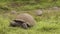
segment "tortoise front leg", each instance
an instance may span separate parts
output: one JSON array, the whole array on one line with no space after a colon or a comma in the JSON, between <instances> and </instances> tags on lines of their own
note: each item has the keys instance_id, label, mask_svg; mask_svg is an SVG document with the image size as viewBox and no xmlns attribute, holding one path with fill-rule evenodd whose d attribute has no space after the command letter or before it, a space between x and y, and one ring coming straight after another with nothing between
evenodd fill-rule
<instances>
[{"instance_id":1,"label":"tortoise front leg","mask_svg":"<svg viewBox=\"0 0 60 34\"><path fill-rule=\"evenodd\" d=\"M27 29L28 27L26 23L23 23L22 26L24 29Z\"/></svg>"}]
</instances>

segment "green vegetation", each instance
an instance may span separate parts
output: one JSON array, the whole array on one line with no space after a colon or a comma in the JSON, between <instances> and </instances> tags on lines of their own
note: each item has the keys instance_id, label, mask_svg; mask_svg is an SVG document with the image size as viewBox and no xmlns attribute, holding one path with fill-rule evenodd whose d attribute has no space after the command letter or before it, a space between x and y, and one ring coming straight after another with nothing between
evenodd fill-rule
<instances>
[{"instance_id":1,"label":"green vegetation","mask_svg":"<svg viewBox=\"0 0 60 34\"><path fill-rule=\"evenodd\" d=\"M28 29L24 29L20 27L9 27L9 24L11 23L9 23L12 18L10 17L14 16L9 14L7 16L3 14L1 15L0 16L0 34L60 34L60 12L58 11L52 10L48 13L47 11L49 10L44 10L44 14L41 16L39 16L35 17L35 18L37 22L35 26ZM29 13L30 13L30 12L29 11ZM32 14L32 13L31 12L31 14Z\"/></svg>"},{"instance_id":2,"label":"green vegetation","mask_svg":"<svg viewBox=\"0 0 60 34\"><path fill-rule=\"evenodd\" d=\"M0 0L0 34L60 34L60 10L56 10L58 9L54 10L54 9L50 10L49 8L57 7L60 7L60 0ZM25 11L30 14L33 15L33 16L37 22L35 26L27 29L24 29L20 27L10 27L9 25L11 20L15 18L16 14L12 14L11 11L12 9L12 11L15 10L17 11L17 13L25 12ZM43 10L43 14L40 16L36 16L34 13L35 10L39 10L37 9L42 9ZM60 8L59 8L59 9L60 9Z\"/></svg>"},{"instance_id":3,"label":"green vegetation","mask_svg":"<svg viewBox=\"0 0 60 34\"><path fill-rule=\"evenodd\" d=\"M8 7L9 10L13 9L20 10L29 10L38 9L45 8L43 9L47 8L47 9L51 7L58 6L56 7L60 7L60 0L0 0L0 8L4 7Z\"/></svg>"}]
</instances>

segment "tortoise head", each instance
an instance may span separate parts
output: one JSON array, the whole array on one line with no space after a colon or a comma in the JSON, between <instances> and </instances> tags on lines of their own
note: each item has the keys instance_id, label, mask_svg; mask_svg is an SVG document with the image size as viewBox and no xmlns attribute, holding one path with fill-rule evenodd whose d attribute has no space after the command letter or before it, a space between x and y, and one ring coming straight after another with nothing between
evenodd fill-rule
<instances>
[{"instance_id":1,"label":"tortoise head","mask_svg":"<svg viewBox=\"0 0 60 34\"><path fill-rule=\"evenodd\" d=\"M10 26L14 27L18 26L22 26L21 25L23 22L22 21L14 20L10 23Z\"/></svg>"}]
</instances>

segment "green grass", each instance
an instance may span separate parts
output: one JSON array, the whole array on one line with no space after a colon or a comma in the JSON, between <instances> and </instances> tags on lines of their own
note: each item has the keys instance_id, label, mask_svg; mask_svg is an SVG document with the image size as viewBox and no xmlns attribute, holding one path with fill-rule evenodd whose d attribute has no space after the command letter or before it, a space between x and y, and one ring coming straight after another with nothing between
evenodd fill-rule
<instances>
[{"instance_id":1,"label":"green grass","mask_svg":"<svg viewBox=\"0 0 60 34\"><path fill-rule=\"evenodd\" d=\"M28 29L24 29L20 27L9 27L10 22L12 18L11 19L12 15L8 14L7 16L3 16L3 14L0 15L0 34L60 34L60 11L57 11L57 12L53 10L51 10L48 14L46 9L45 11L44 9L44 14L41 16L39 16L35 17L36 22L37 21L35 26ZM32 15L32 12L31 13Z\"/></svg>"},{"instance_id":2,"label":"green grass","mask_svg":"<svg viewBox=\"0 0 60 34\"><path fill-rule=\"evenodd\" d=\"M13 1L11 0L0 0L0 8L7 6L5 7L9 7L6 9L12 10L10 9L14 10L12 9L19 10L31 10L36 9L47 8L48 9L50 7L54 7L55 6L60 7L60 0L52 1L54 0L36 0L38 1L34 0L13 0ZM14 3L16 4L13 6L12 6L14 1ZM11 6L11 4L12 4L12 5ZM20 4L20 5L19 6L19 4ZM1 7L1 6L2 6L3 7Z\"/></svg>"},{"instance_id":3,"label":"green grass","mask_svg":"<svg viewBox=\"0 0 60 34\"><path fill-rule=\"evenodd\" d=\"M15 1L12 1L12 0L0 0L0 34L60 34L60 10L58 10L56 11L56 10L43 10L43 13L42 16L36 16L36 15L34 15L34 11L31 11L31 10L40 9L42 8L44 9L44 8L47 8L48 9L49 7L54 7L54 6L60 7L60 0L57 0L55 4L55 1L52 1L52 0L38 0L38 1L35 1L35 0L29 0L28 3L27 0L24 1L24 0L18 0L16 1L16 0ZM22 11L21 10L23 10L23 13L24 11L28 10L27 13L29 13L30 14L33 15L36 21L37 21L35 26L28 29L24 29L20 27L9 27L10 21L15 18L16 14L13 15L13 14L10 14L10 12L11 10L16 10L17 12L21 13ZM15 2L15 3L20 4L19 6L18 5L17 6L11 6L10 4L13 4L11 2ZM50 11L48 12L48 11ZM30 10L30 11L29 11ZM7 12L7 13L6 13Z\"/></svg>"}]
</instances>

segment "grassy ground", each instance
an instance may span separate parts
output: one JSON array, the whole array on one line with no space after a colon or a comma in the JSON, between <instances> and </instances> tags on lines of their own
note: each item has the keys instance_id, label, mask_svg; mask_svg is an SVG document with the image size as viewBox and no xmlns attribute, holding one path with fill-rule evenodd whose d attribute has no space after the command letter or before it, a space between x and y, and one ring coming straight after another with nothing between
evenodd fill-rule
<instances>
[{"instance_id":1,"label":"grassy ground","mask_svg":"<svg viewBox=\"0 0 60 34\"><path fill-rule=\"evenodd\" d=\"M55 6L60 7L60 0L0 0L0 10L2 8L6 10L7 9L11 10L11 9L13 10L14 8L15 10L33 10L33 9L40 9L43 8L44 9L45 8L55 7ZM5 9L5 8L7 8Z\"/></svg>"},{"instance_id":2,"label":"grassy ground","mask_svg":"<svg viewBox=\"0 0 60 34\"><path fill-rule=\"evenodd\" d=\"M43 10L43 15L41 16L36 16L35 19L37 22L35 26L28 29L24 29L20 27L9 27L9 24L11 23L9 23L12 18L13 15L10 15L8 12L8 15L2 14L0 14L0 34L60 34L60 10ZM31 14L32 14L32 13L31 12Z\"/></svg>"},{"instance_id":3,"label":"grassy ground","mask_svg":"<svg viewBox=\"0 0 60 34\"><path fill-rule=\"evenodd\" d=\"M0 0L0 34L60 34L60 9L59 10L56 10L54 9L53 10L52 9L50 10L50 8L57 7L57 9L58 9L58 7L60 7L60 0L53 1L53 0L38 0L37 2L36 0L30 0L27 2L27 0L24 1L24 0L16 0L14 1L14 0L12 1L12 0ZM24 12L27 10L27 13L28 13L34 16L33 16L37 22L35 26L28 29L24 29L20 27L9 27L10 21L15 18L14 17L16 16L16 14L11 14L10 12L11 12L11 9L13 11L13 10L16 10L18 13L21 13L23 11ZM36 16L36 15L34 15L34 10L37 10L37 9L43 9L43 13L42 16ZM13 2L14 2L14 3ZM13 4L14 4L14 5Z\"/></svg>"}]
</instances>

